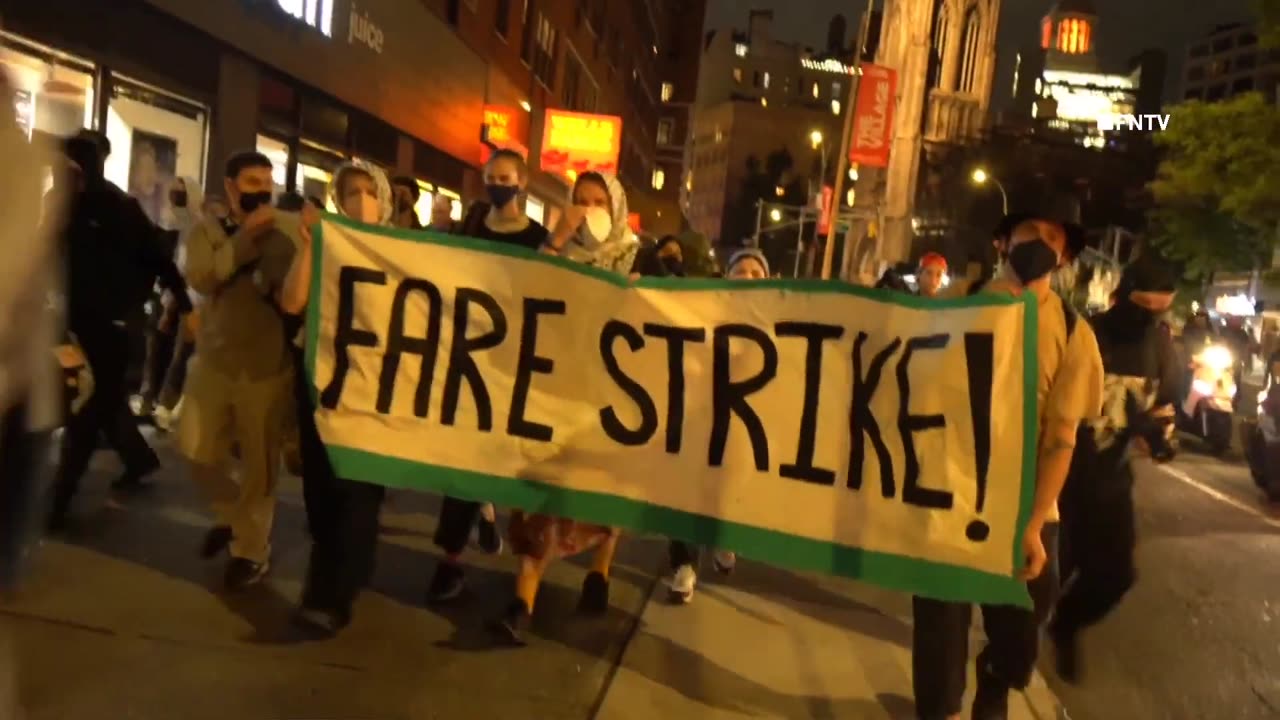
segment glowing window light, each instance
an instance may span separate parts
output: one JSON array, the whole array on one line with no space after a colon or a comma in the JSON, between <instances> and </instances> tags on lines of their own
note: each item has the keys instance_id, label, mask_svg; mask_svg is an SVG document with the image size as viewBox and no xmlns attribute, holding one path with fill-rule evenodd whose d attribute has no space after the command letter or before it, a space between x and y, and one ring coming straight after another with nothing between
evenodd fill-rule
<instances>
[{"instance_id":1,"label":"glowing window light","mask_svg":"<svg viewBox=\"0 0 1280 720\"><path fill-rule=\"evenodd\" d=\"M1067 49L1068 22L1060 22L1058 25L1058 32L1057 49L1060 51L1065 52Z\"/></svg>"},{"instance_id":2,"label":"glowing window light","mask_svg":"<svg viewBox=\"0 0 1280 720\"><path fill-rule=\"evenodd\" d=\"M1091 28L1091 24L1087 22L1082 22L1082 45L1081 49L1082 53L1086 53L1090 52Z\"/></svg>"},{"instance_id":3,"label":"glowing window light","mask_svg":"<svg viewBox=\"0 0 1280 720\"><path fill-rule=\"evenodd\" d=\"M1052 23L1049 18L1045 18L1042 22L1042 36L1041 43L1042 49L1049 49L1051 45L1052 35Z\"/></svg>"},{"instance_id":4,"label":"glowing window light","mask_svg":"<svg viewBox=\"0 0 1280 720\"><path fill-rule=\"evenodd\" d=\"M1069 46L1071 54L1075 54L1079 52L1079 35L1080 31L1079 27L1080 23L1079 20L1072 19L1071 22Z\"/></svg>"}]
</instances>

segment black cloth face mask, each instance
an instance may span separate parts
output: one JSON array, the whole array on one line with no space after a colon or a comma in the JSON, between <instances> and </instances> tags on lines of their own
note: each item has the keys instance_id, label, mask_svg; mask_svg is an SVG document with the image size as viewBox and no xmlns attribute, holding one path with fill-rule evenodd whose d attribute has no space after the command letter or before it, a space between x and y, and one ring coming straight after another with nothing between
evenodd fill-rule
<instances>
[{"instance_id":1,"label":"black cloth face mask","mask_svg":"<svg viewBox=\"0 0 1280 720\"><path fill-rule=\"evenodd\" d=\"M1049 274L1058 264L1058 254L1042 239L1038 238L1034 240L1020 243L1011 247L1009 251L1009 263L1019 281L1025 285L1042 278Z\"/></svg>"}]
</instances>

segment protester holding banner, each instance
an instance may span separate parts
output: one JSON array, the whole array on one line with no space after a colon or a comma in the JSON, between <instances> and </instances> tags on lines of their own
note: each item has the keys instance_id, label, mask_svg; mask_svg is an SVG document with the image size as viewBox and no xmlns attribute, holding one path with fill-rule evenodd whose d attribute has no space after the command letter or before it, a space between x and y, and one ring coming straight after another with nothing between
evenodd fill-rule
<instances>
[{"instance_id":1,"label":"protester holding banner","mask_svg":"<svg viewBox=\"0 0 1280 720\"><path fill-rule=\"evenodd\" d=\"M669 558L673 572L668 584L668 601L677 604L686 604L691 602L697 581L697 570L700 563L702 549L696 545L674 539L669 545ZM757 249L747 248L732 255L726 268L726 276L731 279L754 280L769 278L769 267L765 255ZM735 568L737 558L735 552L718 550L713 555L713 567L724 576L732 573Z\"/></svg>"},{"instance_id":2,"label":"protester holding banner","mask_svg":"<svg viewBox=\"0 0 1280 720\"><path fill-rule=\"evenodd\" d=\"M529 623L542 577L552 561L595 549L590 571L583 582L579 611L595 614L607 612L610 569L620 535L620 529L539 514L529 514L516 509L512 514L508 530L511 546L519 561L515 594L502 615L490 627L501 640L517 646L525 645L522 633ZM629 274L635 262L638 242L626 223L627 211L625 192L616 179L610 180L595 172L585 172L578 177L570 193L570 204L565 208L555 233L542 250L623 275Z\"/></svg>"},{"instance_id":3,"label":"protester holding banner","mask_svg":"<svg viewBox=\"0 0 1280 720\"><path fill-rule=\"evenodd\" d=\"M943 282L948 270L946 259L941 255L935 252L929 252L924 255L918 263L917 278L917 284L920 296L929 297L936 297L943 286Z\"/></svg>"},{"instance_id":4,"label":"protester holding banner","mask_svg":"<svg viewBox=\"0 0 1280 720\"><path fill-rule=\"evenodd\" d=\"M1069 470L1081 420L1098 416L1102 402L1103 374L1097 339L1088 324L1076 321L1073 311L1050 289L1050 278L1065 252L1066 238L1061 226L1043 221L1026 221L1011 233L1006 271L983 291L991 293L1033 294L1038 303L1038 363L1037 402L1040 432L1034 505L1023 539L1026 564L1020 575L1027 580L1035 611L1018 607L983 605L982 610L988 643L977 659L978 684L972 714L974 718L1007 718L1008 692L1028 686L1037 656L1040 627L1053 602L1057 577L1053 562L1059 519L1057 503ZM958 719L964 694L972 606L919 597L914 598L913 653L913 683L918 717L922 720Z\"/></svg>"},{"instance_id":5,"label":"protester holding banner","mask_svg":"<svg viewBox=\"0 0 1280 720\"><path fill-rule=\"evenodd\" d=\"M484 178L489 204L472 208L464 220L463 233L493 242L515 245L532 250L541 249L549 243L550 235L546 228L526 215L518 203L518 197L527 187L529 172L527 164L521 154L501 148L493 153L484 168ZM464 573L458 561L483 513L492 512L478 502L444 497L433 542L445 553L430 582L427 593L428 602L445 602L460 595L464 586ZM496 551L492 543L485 543L486 524L481 523L481 543ZM483 221L476 222L483 212Z\"/></svg>"},{"instance_id":6,"label":"protester holding banner","mask_svg":"<svg viewBox=\"0 0 1280 720\"><path fill-rule=\"evenodd\" d=\"M267 573L284 427L291 384L291 369L284 322L275 298L294 257L297 218L271 208L273 182L271 159L255 151L242 151L227 161L224 184L231 210L228 219L207 218L187 236L184 270L192 288L204 296L197 340L199 351L190 362L182 420L178 423L177 446L192 464L192 475L210 496L216 518L201 551L210 558L229 548L231 557L225 575L226 586L233 591L257 582ZM234 442L242 465L238 486L226 472Z\"/></svg>"},{"instance_id":7,"label":"protester holding banner","mask_svg":"<svg viewBox=\"0 0 1280 720\"><path fill-rule=\"evenodd\" d=\"M294 398L301 455L304 499L312 546L302 599L294 622L324 635L334 635L349 624L355 599L372 575L376 551L380 510L386 489L382 486L337 477L315 425L313 394L307 379L301 333L292 345L295 368ZM329 199L341 215L361 223L391 227L394 213L391 187L381 169L358 162L341 165L335 172L329 187ZM300 244L280 294L280 307L292 316L302 314L311 298L311 275L314 247L310 230L319 222L319 210L310 204L304 208L303 222L299 230Z\"/></svg>"},{"instance_id":8,"label":"protester holding banner","mask_svg":"<svg viewBox=\"0 0 1280 720\"><path fill-rule=\"evenodd\" d=\"M757 280L770 278L770 268L764 253L757 249L749 248L737 252L731 257L726 270L726 276L730 279Z\"/></svg>"}]
</instances>

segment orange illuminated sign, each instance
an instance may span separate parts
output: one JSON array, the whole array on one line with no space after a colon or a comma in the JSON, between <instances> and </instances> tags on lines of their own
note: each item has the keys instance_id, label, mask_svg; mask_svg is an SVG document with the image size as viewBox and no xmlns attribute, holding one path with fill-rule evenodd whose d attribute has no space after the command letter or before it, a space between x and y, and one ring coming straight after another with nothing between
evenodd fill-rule
<instances>
[{"instance_id":1,"label":"orange illuminated sign","mask_svg":"<svg viewBox=\"0 0 1280 720\"><path fill-rule=\"evenodd\" d=\"M527 159L528 151L523 142L527 127L518 121L517 109L511 107L487 105L484 109L484 122L482 128L482 141L480 151L480 163L485 164L494 149L512 149Z\"/></svg>"},{"instance_id":2,"label":"orange illuminated sign","mask_svg":"<svg viewBox=\"0 0 1280 720\"><path fill-rule=\"evenodd\" d=\"M512 140L513 111L509 108L494 106L485 106L484 111L484 123L487 141L500 147L505 143Z\"/></svg>"},{"instance_id":3,"label":"orange illuminated sign","mask_svg":"<svg viewBox=\"0 0 1280 720\"><path fill-rule=\"evenodd\" d=\"M540 165L543 171L568 175L591 171L616 175L621 136L622 119L614 116L578 113L556 110L546 110Z\"/></svg>"}]
</instances>

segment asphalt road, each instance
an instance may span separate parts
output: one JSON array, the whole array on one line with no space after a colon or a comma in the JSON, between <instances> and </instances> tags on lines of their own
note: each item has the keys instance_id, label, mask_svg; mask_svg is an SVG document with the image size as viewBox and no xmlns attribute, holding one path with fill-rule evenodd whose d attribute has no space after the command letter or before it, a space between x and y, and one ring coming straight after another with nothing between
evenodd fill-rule
<instances>
[{"instance_id":1,"label":"asphalt road","mask_svg":"<svg viewBox=\"0 0 1280 720\"><path fill-rule=\"evenodd\" d=\"M1186 452L1166 470L1146 464L1138 474L1137 504L1139 517L1138 584L1112 616L1085 637L1088 676L1081 687L1070 687L1056 679L1046 661L1043 670L1072 720L1271 720L1280 716L1280 514L1264 504L1244 465Z\"/></svg>"}]
</instances>

